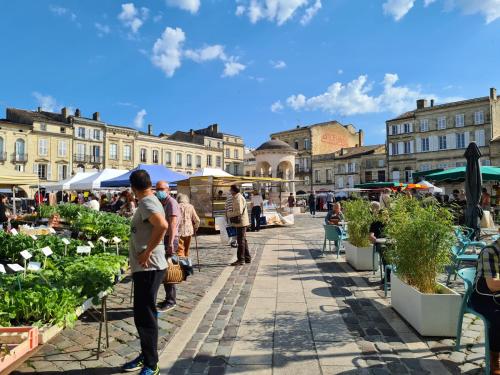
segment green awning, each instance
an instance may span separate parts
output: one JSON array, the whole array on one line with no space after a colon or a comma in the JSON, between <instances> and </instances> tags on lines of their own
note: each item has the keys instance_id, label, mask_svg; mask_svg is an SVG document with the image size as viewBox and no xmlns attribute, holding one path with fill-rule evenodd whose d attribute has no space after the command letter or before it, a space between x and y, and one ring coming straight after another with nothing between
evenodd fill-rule
<instances>
[{"instance_id":1,"label":"green awning","mask_svg":"<svg viewBox=\"0 0 500 375\"><path fill-rule=\"evenodd\" d=\"M434 169L426 171L420 171L414 172L412 173L412 177L414 180L419 177L425 177L431 174L443 171L443 169L441 168L439 169Z\"/></svg>"},{"instance_id":2,"label":"green awning","mask_svg":"<svg viewBox=\"0 0 500 375\"><path fill-rule=\"evenodd\" d=\"M465 180L465 173L466 167L457 167L434 173L426 175L426 178L431 181L438 181L459 182ZM481 172L483 181L500 181L500 167L492 166L481 166Z\"/></svg>"},{"instance_id":3,"label":"green awning","mask_svg":"<svg viewBox=\"0 0 500 375\"><path fill-rule=\"evenodd\" d=\"M402 187L406 186L406 184L395 182L370 182L372 183L368 183L358 184L354 185L354 188L367 189L376 189L385 188Z\"/></svg>"}]
</instances>

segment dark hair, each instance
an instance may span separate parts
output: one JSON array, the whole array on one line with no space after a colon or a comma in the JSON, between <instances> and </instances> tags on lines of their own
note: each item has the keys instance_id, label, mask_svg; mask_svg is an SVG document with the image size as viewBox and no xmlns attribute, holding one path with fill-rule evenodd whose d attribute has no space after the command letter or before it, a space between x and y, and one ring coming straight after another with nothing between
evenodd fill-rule
<instances>
[{"instance_id":1,"label":"dark hair","mask_svg":"<svg viewBox=\"0 0 500 375\"><path fill-rule=\"evenodd\" d=\"M6 198L7 196L4 194L0 194L0 201Z\"/></svg>"},{"instance_id":2,"label":"dark hair","mask_svg":"<svg viewBox=\"0 0 500 375\"><path fill-rule=\"evenodd\" d=\"M136 189L140 191L144 191L145 190L152 187L152 184L151 179L147 171L145 170L135 170L137 171L132 172L129 178L130 184L131 182L131 187Z\"/></svg>"},{"instance_id":3,"label":"dark hair","mask_svg":"<svg viewBox=\"0 0 500 375\"><path fill-rule=\"evenodd\" d=\"M240 190L238 186L233 184L232 186L231 184L230 190L235 193L240 193Z\"/></svg>"},{"instance_id":4,"label":"dark hair","mask_svg":"<svg viewBox=\"0 0 500 375\"><path fill-rule=\"evenodd\" d=\"M487 189L486 188L482 188L482 191L483 193L487 193Z\"/></svg>"}]
</instances>

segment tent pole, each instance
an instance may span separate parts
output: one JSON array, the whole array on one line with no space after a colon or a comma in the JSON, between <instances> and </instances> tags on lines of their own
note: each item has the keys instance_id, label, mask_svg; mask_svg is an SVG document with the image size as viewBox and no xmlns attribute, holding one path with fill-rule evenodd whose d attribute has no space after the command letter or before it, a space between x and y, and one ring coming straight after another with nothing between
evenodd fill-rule
<instances>
[{"instance_id":1,"label":"tent pole","mask_svg":"<svg viewBox=\"0 0 500 375\"><path fill-rule=\"evenodd\" d=\"M13 216L16 216L16 209L15 192L15 187L17 186L13 185L12 189L13 197Z\"/></svg>"}]
</instances>

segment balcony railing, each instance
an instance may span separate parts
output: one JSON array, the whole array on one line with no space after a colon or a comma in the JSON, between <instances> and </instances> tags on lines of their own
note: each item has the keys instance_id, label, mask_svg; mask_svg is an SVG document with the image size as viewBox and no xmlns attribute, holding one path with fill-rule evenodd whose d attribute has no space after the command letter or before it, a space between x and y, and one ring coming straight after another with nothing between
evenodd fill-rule
<instances>
[{"instance_id":1,"label":"balcony railing","mask_svg":"<svg viewBox=\"0 0 500 375\"><path fill-rule=\"evenodd\" d=\"M307 167L298 167L297 169L296 167L295 173L309 173L311 172L311 168Z\"/></svg>"},{"instance_id":2,"label":"balcony railing","mask_svg":"<svg viewBox=\"0 0 500 375\"><path fill-rule=\"evenodd\" d=\"M99 164L103 163L103 157L101 156L90 155L74 154L74 158L73 161L75 162L92 163L96 164L95 163Z\"/></svg>"},{"instance_id":3,"label":"balcony railing","mask_svg":"<svg viewBox=\"0 0 500 375\"><path fill-rule=\"evenodd\" d=\"M7 153L5 152L1 153L3 152L0 152L0 161L6 161L7 159Z\"/></svg>"},{"instance_id":4,"label":"balcony railing","mask_svg":"<svg viewBox=\"0 0 500 375\"><path fill-rule=\"evenodd\" d=\"M15 162L27 162L28 156L27 154L23 154L16 153L12 154L12 161Z\"/></svg>"}]
</instances>

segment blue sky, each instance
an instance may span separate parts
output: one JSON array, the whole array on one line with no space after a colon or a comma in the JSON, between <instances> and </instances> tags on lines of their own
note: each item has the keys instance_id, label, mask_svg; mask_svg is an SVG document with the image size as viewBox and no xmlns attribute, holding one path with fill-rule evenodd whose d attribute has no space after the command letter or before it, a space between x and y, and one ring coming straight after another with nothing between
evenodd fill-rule
<instances>
[{"instance_id":1,"label":"blue sky","mask_svg":"<svg viewBox=\"0 0 500 375\"><path fill-rule=\"evenodd\" d=\"M3 117L6 107L58 109L63 106L80 109L86 117L99 110L104 121L115 124L140 127L152 122L156 133L202 127L218 122L224 131L242 135L249 146L257 146L268 138L270 133L302 125L332 120L353 124L365 131L365 143L383 143L385 138L384 121L403 111L413 108L415 99L422 97L433 98L439 103L456 99L488 95L489 87L500 87L500 0L232 0L84 1L2 0L0 4L0 44L3 52L0 62L0 110Z\"/></svg>"}]
</instances>

